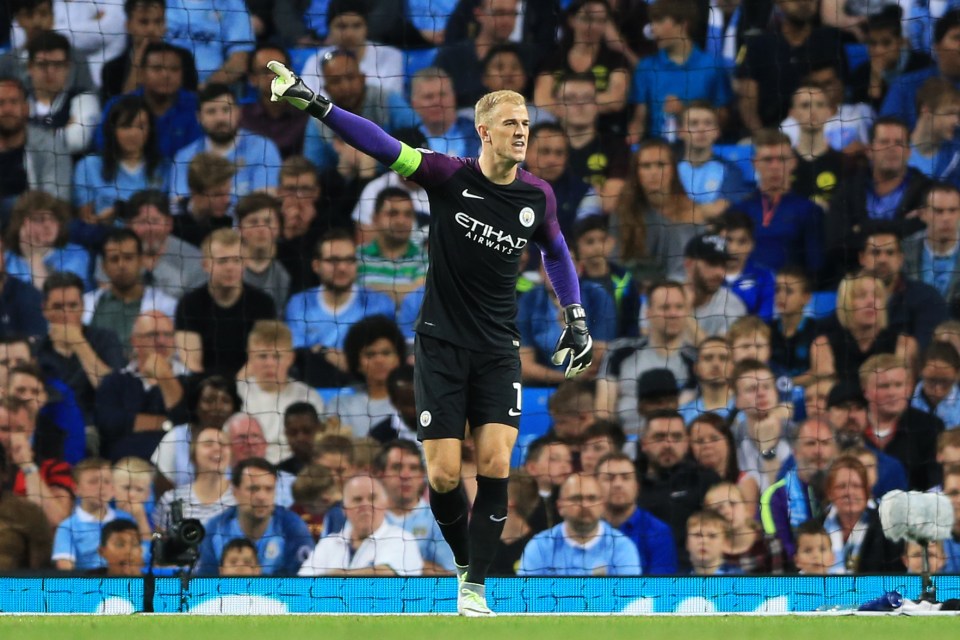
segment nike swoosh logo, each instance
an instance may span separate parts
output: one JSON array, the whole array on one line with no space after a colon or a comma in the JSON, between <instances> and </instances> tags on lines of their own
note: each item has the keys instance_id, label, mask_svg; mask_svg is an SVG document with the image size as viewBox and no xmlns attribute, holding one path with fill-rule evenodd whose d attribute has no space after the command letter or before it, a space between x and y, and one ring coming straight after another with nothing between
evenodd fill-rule
<instances>
[{"instance_id":1,"label":"nike swoosh logo","mask_svg":"<svg viewBox=\"0 0 960 640\"><path fill-rule=\"evenodd\" d=\"M477 199L483 200L484 198L481 196L470 193L468 189L464 189L462 192L462 196L466 198Z\"/></svg>"},{"instance_id":2,"label":"nike swoosh logo","mask_svg":"<svg viewBox=\"0 0 960 640\"><path fill-rule=\"evenodd\" d=\"M516 417L521 415L521 412L513 409L509 409L508 411L508 415L512 417Z\"/></svg>"},{"instance_id":3,"label":"nike swoosh logo","mask_svg":"<svg viewBox=\"0 0 960 640\"><path fill-rule=\"evenodd\" d=\"M506 515L501 518L497 518L490 514L489 518L492 522L496 522L497 523L505 521L508 517Z\"/></svg>"}]
</instances>

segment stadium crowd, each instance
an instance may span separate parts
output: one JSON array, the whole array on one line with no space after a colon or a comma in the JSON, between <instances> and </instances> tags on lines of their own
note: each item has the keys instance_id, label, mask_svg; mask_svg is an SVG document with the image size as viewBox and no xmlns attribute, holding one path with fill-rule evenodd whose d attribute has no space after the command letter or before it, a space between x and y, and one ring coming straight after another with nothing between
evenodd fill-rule
<instances>
[{"instance_id":1,"label":"stadium crowd","mask_svg":"<svg viewBox=\"0 0 960 640\"><path fill-rule=\"evenodd\" d=\"M532 123L525 168L554 187L559 222L576 261L595 354L594 366L572 382L549 359L564 325L538 255L527 255L516 295L524 386L550 390L548 429L520 435L524 459L510 477L508 515L493 575L537 576L918 573L922 549L885 540L876 505L890 489L943 492L957 511L953 539L929 544L932 572L960 572L960 1L875 0L11 0L0 27L8 36L0 73L0 570L141 575L153 533L167 529L175 501L207 527L196 571L203 575L454 575L454 561L428 505L413 389L413 331L429 263L429 202L423 190L349 147L321 122L271 100L269 60L281 60L342 108L368 118L411 146L462 157L478 153L472 104L485 92L510 88L527 96ZM470 496L475 488L469 437L462 474Z\"/></svg>"}]
</instances>

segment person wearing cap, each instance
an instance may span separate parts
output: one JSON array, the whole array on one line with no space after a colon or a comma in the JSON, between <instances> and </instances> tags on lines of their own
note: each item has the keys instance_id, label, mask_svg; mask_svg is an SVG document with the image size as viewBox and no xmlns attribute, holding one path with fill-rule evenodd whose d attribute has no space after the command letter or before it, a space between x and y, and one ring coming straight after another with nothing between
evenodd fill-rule
<instances>
[{"instance_id":1,"label":"person wearing cap","mask_svg":"<svg viewBox=\"0 0 960 640\"><path fill-rule=\"evenodd\" d=\"M694 237L686 246L684 256L684 266L686 273L686 289L693 311L693 318L696 322L698 337L726 334L733 322L747 314L746 306L737 294L725 286L726 270L730 258L724 238L719 235L707 234Z\"/></svg>"}]
</instances>

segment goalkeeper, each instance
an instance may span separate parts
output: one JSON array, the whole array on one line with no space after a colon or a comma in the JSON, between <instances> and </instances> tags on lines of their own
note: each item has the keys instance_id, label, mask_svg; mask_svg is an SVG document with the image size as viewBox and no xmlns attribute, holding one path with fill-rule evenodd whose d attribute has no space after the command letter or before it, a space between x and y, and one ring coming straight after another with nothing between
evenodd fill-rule
<instances>
[{"instance_id":1,"label":"goalkeeper","mask_svg":"<svg viewBox=\"0 0 960 640\"><path fill-rule=\"evenodd\" d=\"M370 121L342 110L311 90L279 61L267 65L277 76L272 83L272 101L285 101L321 120L347 143L421 185L429 195L431 211L430 262L422 306L415 328L415 391L419 439L423 442L433 514L453 552L458 574L458 613L470 617L494 615L486 603L484 582L507 516L507 485L511 452L517 438L521 405L520 343L516 322L516 288L522 251L531 240L541 249L545 268L561 304L565 326L552 358L555 365L566 363L565 377L573 378L592 364L592 344L580 298L578 278L557 221L555 196L550 186L517 166L525 159L530 124L524 98L513 91L498 91L483 96L476 105L475 125L482 144L479 159L462 159L413 148L394 139ZM471 425L478 465L477 492L471 516L461 479L461 449L467 422Z\"/></svg>"}]
</instances>

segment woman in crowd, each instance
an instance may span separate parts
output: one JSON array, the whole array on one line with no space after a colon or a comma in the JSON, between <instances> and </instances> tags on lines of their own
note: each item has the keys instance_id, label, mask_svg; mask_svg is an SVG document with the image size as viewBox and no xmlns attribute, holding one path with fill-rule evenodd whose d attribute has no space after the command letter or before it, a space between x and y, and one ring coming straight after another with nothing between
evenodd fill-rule
<instances>
[{"instance_id":1,"label":"woman in crowd","mask_svg":"<svg viewBox=\"0 0 960 640\"><path fill-rule=\"evenodd\" d=\"M189 444L189 462L196 470L194 481L165 492L158 501L153 520L157 530L163 531L170 525L171 505L178 500L183 501L183 518L195 518L204 523L236 504L232 491L229 473L231 462L231 453L228 435L218 427L207 427L200 430Z\"/></svg>"},{"instance_id":2,"label":"woman in crowd","mask_svg":"<svg viewBox=\"0 0 960 640\"><path fill-rule=\"evenodd\" d=\"M737 449L732 431L724 418L712 413L703 413L691 422L688 428L691 455L700 467L715 471L721 479L736 486L740 493L747 513L752 517L756 514L759 500L759 479L756 472L740 471L737 459Z\"/></svg>"}]
</instances>

